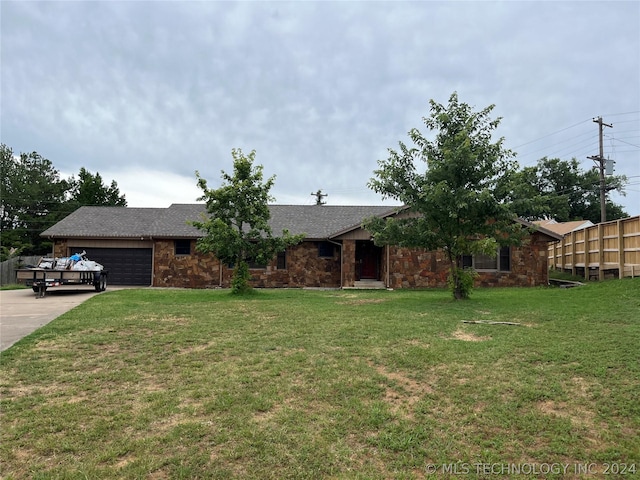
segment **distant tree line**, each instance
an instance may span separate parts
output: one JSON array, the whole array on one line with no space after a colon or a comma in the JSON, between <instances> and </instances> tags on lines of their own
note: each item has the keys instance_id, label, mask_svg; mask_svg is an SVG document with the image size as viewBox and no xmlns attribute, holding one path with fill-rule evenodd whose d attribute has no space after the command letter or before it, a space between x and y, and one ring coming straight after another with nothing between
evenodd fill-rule
<instances>
[{"instance_id":1,"label":"distant tree line","mask_svg":"<svg viewBox=\"0 0 640 480\"><path fill-rule=\"evenodd\" d=\"M582 170L577 159L565 160L544 157L534 166L526 167L513 173L505 178L500 187L505 190L505 199L514 203L514 209L520 217L530 220L547 219L552 218L559 222L566 222L576 220L591 220L594 224L600 222L601 215L600 198L600 181L599 172L595 169ZM626 176L611 175L606 178L606 192L615 191L623 195L627 180ZM606 220L614 220L628 216L621 205L615 203L607 197L606 204Z\"/></svg>"},{"instance_id":2,"label":"distant tree line","mask_svg":"<svg viewBox=\"0 0 640 480\"><path fill-rule=\"evenodd\" d=\"M1 174L0 195L0 261L14 255L38 255L50 252L52 245L50 241L39 236L42 232L81 206L88 205L111 206L127 206L125 196L120 194L117 184L114 180L107 186L98 172L94 174L82 167L78 173L78 177L62 178L52 162L36 152L15 154L12 149L4 144L0 145L0 170Z\"/></svg>"}]
</instances>

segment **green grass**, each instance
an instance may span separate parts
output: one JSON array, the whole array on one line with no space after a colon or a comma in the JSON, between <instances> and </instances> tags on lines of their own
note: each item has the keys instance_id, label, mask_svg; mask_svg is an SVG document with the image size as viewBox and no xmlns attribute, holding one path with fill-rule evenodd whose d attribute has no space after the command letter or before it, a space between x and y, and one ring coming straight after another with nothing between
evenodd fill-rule
<instances>
[{"instance_id":1,"label":"green grass","mask_svg":"<svg viewBox=\"0 0 640 480\"><path fill-rule=\"evenodd\" d=\"M97 295L2 353L0 454L3 478L70 479L193 478L325 478L348 479L426 478L436 465L440 477L450 463L471 471L465 478L500 478L477 472L475 464L568 464L570 474L577 464L593 463L601 474L607 463L640 465L640 279L593 283L574 289L479 289L469 301L454 302L447 291L330 291L264 290L247 297L235 297L224 291L180 290L120 290ZM522 325L468 324L463 320L516 322Z\"/></svg>"},{"instance_id":2,"label":"green grass","mask_svg":"<svg viewBox=\"0 0 640 480\"><path fill-rule=\"evenodd\" d=\"M0 290L14 290L30 288L23 285L17 284L6 284L8 285L4 285L0 286Z\"/></svg>"},{"instance_id":3,"label":"green grass","mask_svg":"<svg viewBox=\"0 0 640 480\"><path fill-rule=\"evenodd\" d=\"M589 281L582 276L577 275L573 275L569 273L554 269L549 269L549 279L563 280L577 282L585 283Z\"/></svg>"}]
</instances>

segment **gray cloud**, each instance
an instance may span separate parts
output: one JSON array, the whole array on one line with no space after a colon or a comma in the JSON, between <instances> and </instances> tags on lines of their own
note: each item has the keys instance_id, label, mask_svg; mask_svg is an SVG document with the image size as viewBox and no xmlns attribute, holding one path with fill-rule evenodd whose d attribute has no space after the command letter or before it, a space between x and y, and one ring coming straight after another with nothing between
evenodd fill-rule
<instances>
[{"instance_id":1,"label":"gray cloud","mask_svg":"<svg viewBox=\"0 0 640 480\"><path fill-rule=\"evenodd\" d=\"M578 157L586 168L593 163L585 157L597 153L597 127L590 121L593 116L636 112L604 118L614 124L606 153L616 157L617 172L640 177L640 36L640 6L633 2L257 2L2 2L2 141L17 151L39 151L64 172L75 173L81 167L113 173L116 181L143 170L192 179L196 168L215 185L221 169L230 169L232 148L255 149L267 175L277 174L275 196L310 203L309 193L323 187L330 202L379 203L381 199L365 186L379 160L428 114L428 99L444 102L455 89L462 100L480 109L492 103L503 120L499 133L518 152L521 164L532 164L542 156ZM617 199L633 214L640 213L640 186L631 186L628 198ZM148 197L164 182L132 184ZM170 191L155 192L163 205L183 198ZM130 200L136 195L122 188Z\"/></svg>"}]
</instances>

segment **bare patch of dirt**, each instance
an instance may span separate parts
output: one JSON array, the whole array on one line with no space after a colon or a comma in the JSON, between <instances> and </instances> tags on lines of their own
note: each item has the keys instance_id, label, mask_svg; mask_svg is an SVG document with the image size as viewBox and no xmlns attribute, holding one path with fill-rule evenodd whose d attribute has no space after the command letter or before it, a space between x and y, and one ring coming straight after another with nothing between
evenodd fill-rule
<instances>
[{"instance_id":1,"label":"bare patch of dirt","mask_svg":"<svg viewBox=\"0 0 640 480\"><path fill-rule=\"evenodd\" d=\"M472 333L459 329L452 333L452 337L450 339L472 342L476 342L485 341L492 339L488 336L478 336Z\"/></svg>"},{"instance_id":2,"label":"bare patch of dirt","mask_svg":"<svg viewBox=\"0 0 640 480\"><path fill-rule=\"evenodd\" d=\"M159 420L152 423L149 429L149 431L153 432L154 436L160 436L165 434L174 428L180 425L186 421L185 415L181 413L177 413L169 417L163 418ZM144 432L140 431L139 433L148 435L150 432Z\"/></svg>"},{"instance_id":3,"label":"bare patch of dirt","mask_svg":"<svg viewBox=\"0 0 640 480\"><path fill-rule=\"evenodd\" d=\"M391 410L396 414L401 414L409 418L413 417L412 410L413 406L422 399L425 394L433 393L433 388L429 385L415 380L411 378L399 371L391 371L380 365L369 365L375 369L378 374L384 377L388 380L390 385L384 385L385 389L384 401L390 405Z\"/></svg>"},{"instance_id":4,"label":"bare patch of dirt","mask_svg":"<svg viewBox=\"0 0 640 480\"><path fill-rule=\"evenodd\" d=\"M45 396L48 399L60 395L60 392L65 392L64 388L57 385L26 385L22 384L14 387L7 388L7 398L21 398L39 395Z\"/></svg>"},{"instance_id":5,"label":"bare patch of dirt","mask_svg":"<svg viewBox=\"0 0 640 480\"><path fill-rule=\"evenodd\" d=\"M357 299L346 301L337 302L338 304L343 305L356 305L373 304L382 303L388 301L385 299L376 299L361 298Z\"/></svg>"},{"instance_id":6,"label":"bare patch of dirt","mask_svg":"<svg viewBox=\"0 0 640 480\"><path fill-rule=\"evenodd\" d=\"M389 474L387 464L383 461L377 448L364 441L364 438L355 435L351 433L343 440L352 453L348 459L353 466L353 470L358 471L363 469L369 464L382 475L382 478L391 478L391 475ZM374 437L374 433L370 433L366 436L370 438Z\"/></svg>"},{"instance_id":7,"label":"bare patch of dirt","mask_svg":"<svg viewBox=\"0 0 640 480\"><path fill-rule=\"evenodd\" d=\"M166 472L164 468L163 469L157 470L151 473L148 478L151 480L164 480L170 478L168 473Z\"/></svg>"},{"instance_id":8,"label":"bare patch of dirt","mask_svg":"<svg viewBox=\"0 0 640 480\"><path fill-rule=\"evenodd\" d=\"M571 384L566 386L568 393L569 401L563 401L547 400L539 402L536 407L542 414L569 419L574 426L584 432L583 438L593 446L597 446L603 443L603 437L609 436L607 432L608 428L606 424L598 422L595 411L588 407L594 403L589 397L589 392L592 387L587 380L581 377L572 377Z\"/></svg>"},{"instance_id":9,"label":"bare patch of dirt","mask_svg":"<svg viewBox=\"0 0 640 480\"><path fill-rule=\"evenodd\" d=\"M212 341L200 344L196 344L182 349L177 353L180 355L184 355L201 352L207 350L212 346L216 344L216 341Z\"/></svg>"},{"instance_id":10,"label":"bare patch of dirt","mask_svg":"<svg viewBox=\"0 0 640 480\"><path fill-rule=\"evenodd\" d=\"M187 325L193 322L189 319L184 317L168 316L161 316L159 317L155 317L149 318L149 321L168 323L175 325Z\"/></svg>"},{"instance_id":11,"label":"bare patch of dirt","mask_svg":"<svg viewBox=\"0 0 640 480\"><path fill-rule=\"evenodd\" d=\"M131 456L132 455L126 455L120 459L115 465L116 468L121 469L125 468L130 463L136 459Z\"/></svg>"},{"instance_id":12,"label":"bare patch of dirt","mask_svg":"<svg viewBox=\"0 0 640 480\"><path fill-rule=\"evenodd\" d=\"M418 339L407 340L406 344L412 346L424 348L430 348L431 345L422 341Z\"/></svg>"},{"instance_id":13,"label":"bare patch of dirt","mask_svg":"<svg viewBox=\"0 0 640 480\"><path fill-rule=\"evenodd\" d=\"M546 400L538 403L537 407L539 411L546 415L550 415L570 419L573 425L585 427L588 431L594 431L595 423L594 425L595 414L583 406L569 404L566 402L560 401Z\"/></svg>"},{"instance_id":14,"label":"bare patch of dirt","mask_svg":"<svg viewBox=\"0 0 640 480\"><path fill-rule=\"evenodd\" d=\"M34 350L42 352L55 352L65 350L68 348L67 342L65 342L60 339L53 340L44 340L40 341L35 345Z\"/></svg>"}]
</instances>

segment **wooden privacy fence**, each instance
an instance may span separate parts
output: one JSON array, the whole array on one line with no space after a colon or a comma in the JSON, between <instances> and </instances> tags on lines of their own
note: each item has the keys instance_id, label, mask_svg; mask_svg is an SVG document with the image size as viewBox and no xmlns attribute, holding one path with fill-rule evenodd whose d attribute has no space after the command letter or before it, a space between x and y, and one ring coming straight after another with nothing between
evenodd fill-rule
<instances>
[{"instance_id":1,"label":"wooden privacy fence","mask_svg":"<svg viewBox=\"0 0 640 480\"><path fill-rule=\"evenodd\" d=\"M16 269L20 268L26 265L37 265L42 256L18 256L20 257L15 257L0 263L0 286L12 284L16 284Z\"/></svg>"},{"instance_id":2,"label":"wooden privacy fence","mask_svg":"<svg viewBox=\"0 0 640 480\"><path fill-rule=\"evenodd\" d=\"M586 280L595 276L601 280L612 275L619 278L640 276L640 215L623 219L602 223L571 232L565 236L562 241L549 244L549 266L564 271L569 271L574 275L583 275Z\"/></svg>"}]
</instances>

